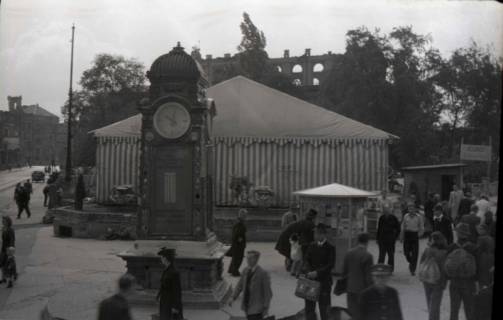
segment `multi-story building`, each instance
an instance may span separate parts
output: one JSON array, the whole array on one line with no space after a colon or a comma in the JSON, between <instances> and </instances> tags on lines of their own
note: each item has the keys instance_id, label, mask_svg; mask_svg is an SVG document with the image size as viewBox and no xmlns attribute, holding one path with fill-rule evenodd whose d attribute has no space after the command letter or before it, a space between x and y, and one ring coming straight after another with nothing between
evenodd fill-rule
<instances>
[{"instance_id":1,"label":"multi-story building","mask_svg":"<svg viewBox=\"0 0 503 320\"><path fill-rule=\"evenodd\" d=\"M61 143L59 118L37 104L33 105L22 105L22 96L8 96L8 111L4 111L0 112L0 135L2 144L0 158L0 166L5 167L30 164L48 165L52 162L61 163L60 155Z\"/></svg>"}]
</instances>

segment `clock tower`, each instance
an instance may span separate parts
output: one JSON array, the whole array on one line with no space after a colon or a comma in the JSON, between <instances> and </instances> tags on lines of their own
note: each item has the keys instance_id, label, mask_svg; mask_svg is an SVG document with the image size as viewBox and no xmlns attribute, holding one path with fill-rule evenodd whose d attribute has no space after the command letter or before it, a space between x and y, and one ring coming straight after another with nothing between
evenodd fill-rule
<instances>
[{"instance_id":1,"label":"clock tower","mask_svg":"<svg viewBox=\"0 0 503 320\"><path fill-rule=\"evenodd\" d=\"M161 56L154 61L147 75L151 83L150 90L150 102L140 108L142 120L141 187L141 204L138 234L145 239L198 240L206 240L212 236L211 227L211 198L210 189L211 177L208 168L209 147L208 120L208 103L205 94L208 83L200 66L179 44L167 54Z\"/></svg>"},{"instance_id":2,"label":"clock tower","mask_svg":"<svg viewBox=\"0 0 503 320\"><path fill-rule=\"evenodd\" d=\"M200 66L179 44L168 53L161 56L154 61L147 75L151 83L148 102L141 103L140 109L142 116L140 178L140 202L137 220L137 233L139 237L132 248L120 253L119 257L125 260L128 272L132 274L143 288L131 298L132 302L156 304L155 296L159 287L163 266L157 253L161 247L176 249L176 266L181 276L183 306L190 308L219 308L231 293L231 286L222 278L224 253L222 246L212 231L212 205L211 152L208 125L209 110L215 108L210 99L206 99L206 90L208 83Z\"/></svg>"}]
</instances>

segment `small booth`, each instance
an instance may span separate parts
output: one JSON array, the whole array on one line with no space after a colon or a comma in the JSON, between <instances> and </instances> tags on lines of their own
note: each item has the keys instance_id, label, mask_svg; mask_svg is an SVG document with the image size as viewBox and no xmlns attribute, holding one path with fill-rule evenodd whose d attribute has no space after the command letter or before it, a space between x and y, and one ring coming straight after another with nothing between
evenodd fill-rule
<instances>
[{"instance_id":1,"label":"small booth","mask_svg":"<svg viewBox=\"0 0 503 320\"><path fill-rule=\"evenodd\" d=\"M336 260L335 267L333 271L336 275L342 273L343 261L346 252L356 244L356 238L358 234L364 230L364 215L367 201L369 197L377 196L375 193L366 191L335 183L305 190L295 191L293 194L299 197L300 206L300 212L305 213L311 208L317 210L318 214L316 219L316 223L323 223L330 226L329 237L329 242L336 246Z\"/></svg>"}]
</instances>

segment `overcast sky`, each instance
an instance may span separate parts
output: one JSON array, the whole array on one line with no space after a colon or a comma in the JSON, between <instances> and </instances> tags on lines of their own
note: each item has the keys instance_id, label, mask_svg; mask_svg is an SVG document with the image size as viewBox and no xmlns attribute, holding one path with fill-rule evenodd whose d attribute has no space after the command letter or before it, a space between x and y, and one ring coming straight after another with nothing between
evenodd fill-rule
<instances>
[{"instance_id":1,"label":"overcast sky","mask_svg":"<svg viewBox=\"0 0 503 320\"><path fill-rule=\"evenodd\" d=\"M113 53L136 58L148 68L156 57L169 51L179 40L189 53L193 45L200 45L202 55L221 56L225 53L235 53L241 37L239 26L243 10L249 13L253 21L265 34L268 42L266 48L271 58L281 56L284 49L289 49L292 56L302 55L305 48L312 48L312 56L330 51L341 54L345 47L345 34L348 30L364 25L370 29L378 28L387 33L397 26L412 25L416 33L431 34L434 46L447 56L456 48L468 46L472 39L483 46L490 45L497 56L503 56L503 27L502 6L494 1L401 1L269 0L216 0L208 1L185 0L181 1L161 0L2 0L0 10L0 109L7 109L7 95L23 95L23 104L38 104L60 116L60 107L67 98L69 79L71 24L76 24L75 46L74 88L78 88L78 82L82 71L89 67L95 55L99 53Z\"/></svg>"}]
</instances>

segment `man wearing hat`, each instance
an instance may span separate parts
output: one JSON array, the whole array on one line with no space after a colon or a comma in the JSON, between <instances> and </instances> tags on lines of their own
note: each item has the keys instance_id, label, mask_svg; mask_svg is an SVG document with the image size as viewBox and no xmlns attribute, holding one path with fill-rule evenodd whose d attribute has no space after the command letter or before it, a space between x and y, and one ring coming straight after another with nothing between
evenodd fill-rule
<instances>
[{"instance_id":1,"label":"man wearing hat","mask_svg":"<svg viewBox=\"0 0 503 320\"><path fill-rule=\"evenodd\" d=\"M304 266L304 270L308 279L314 280L320 282L320 292L318 301L321 320L328 320L330 315L331 301L332 271L335 264L336 250L327 240L327 226L321 223L316 226L314 235L315 241L308 246L305 255ZM316 306L316 302L308 300L305 300L305 308L306 320L315 320L316 318L315 310Z\"/></svg>"},{"instance_id":2,"label":"man wearing hat","mask_svg":"<svg viewBox=\"0 0 503 320\"><path fill-rule=\"evenodd\" d=\"M464 307L465 314L467 320L476 320L474 312L474 300L477 283L477 246L468 240L471 236L470 227L467 223L459 223L456 227L457 242L452 244L448 248L448 254L444 266L447 276L450 281L449 287L450 299L450 320L457 320L462 301Z\"/></svg>"},{"instance_id":3,"label":"man wearing hat","mask_svg":"<svg viewBox=\"0 0 503 320\"><path fill-rule=\"evenodd\" d=\"M182 294L180 276L179 272L175 269L174 264L176 253L175 249L162 248L157 254L161 257L161 261L165 268L161 277L161 283L157 298L160 303L159 320L172 320L183 319Z\"/></svg>"},{"instance_id":4,"label":"man wearing hat","mask_svg":"<svg viewBox=\"0 0 503 320\"><path fill-rule=\"evenodd\" d=\"M403 318L397 290L391 287L387 286L387 282L392 272L392 267L384 264L376 264L371 267L371 272L374 282L375 283L361 293L359 302L360 318L357 320L402 320Z\"/></svg>"}]
</instances>

